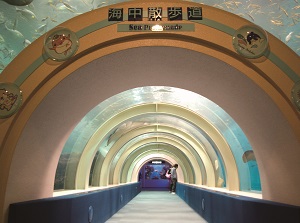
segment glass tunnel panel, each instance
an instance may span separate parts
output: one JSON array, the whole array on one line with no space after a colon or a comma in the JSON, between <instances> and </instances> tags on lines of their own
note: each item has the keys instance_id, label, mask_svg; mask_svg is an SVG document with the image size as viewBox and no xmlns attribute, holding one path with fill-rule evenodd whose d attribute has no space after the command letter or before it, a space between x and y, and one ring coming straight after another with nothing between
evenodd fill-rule
<instances>
[{"instance_id":1,"label":"glass tunnel panel","mask_svg":"<svg viewBox=\"0 0 300 223\"><path fill-rule=\"evenodd\" d=\"M236 122L220 107L208 99L202 96L186 90L176 88L160 86L155 87L142 87L128 90L105 100L89 112L74 129L70 135L64 147L58 165L55 180L54 189L73 189L71 185L74 185L77 167L83 152L90 139L92 138L94 133L100 129L106 121L111 119L120 113L136 106L142 106L146 104L154 104L175 105L179 106L193 112L207 121L214 126L226 141L229 146L236 161L240 182L240 191L261 191L259 172L253 151L245 135ZM105 133L105 137L99 140L94 150L95 155L91 162L90 179L90 185L96 169L104 160L108 152L121 135L115 134L117 130L122 128L122 125L130 123L129 128L123 133L142 127L147 123L147 125L158 125L174 127L190 135L197 140L202 147L208 152L217 156L217 161L214 166L219 168L220 177L224 179L223 187L226 187L226 170L219 150L212 139L199 127L185 119L167 114L153 113L149 114L144 114L129 118L124 118L123 122L118 123ZM140 139L139 137L149 137L149 135L145 134L132 139L128 144Z\"/></svg>"},{"instance_id":2,"label":"glass tunnel panel","mask_svg":"<svg viewBox=\"0 0 300 223\"><path fill-rule=\"evenodd\" d=\"M186 133L194 137L197 141L201 143L205 149L208 154L210 161L214 163L215 167L215 175L219 178L215 180L222 180L220 187L226 187L226 178L225 173L224 164L216 147L214 143L210 143L211 140L207 139L201 132L204 132L195 126L193 124L181 119L178 117L162 114L144 114L127 120L124 123L120 123L121 127L125 123L142 123L142 125L132 125L132 129L127 129L127 131L131 131L135 128L137 128L140 126L158 125L163 126L168 126ZM199 156L198 152L186 141L178 136L160 131L154 133L150 133L139 135L129 141L121 147L116 155L114 160L117 161L117 160L123 152L125 150L129 147L141 140L153 137L169 138L173 138L181 142L185 147L190 149L191 153L196 157ZM99 152L102 148L107 147L106 142L105 142L100 145L97 157L96 159L104 157ZM205 171L205 167L203 165L202 158L198 157L198 162L202 171ZM111 143L118 140L118 138L114 138ZM111 139L113 138L111 134L109 137ZM202 179L204 183L206 179ZM121 137L122 133L118 136ZM96 171L90 171L93 173ZM112 131L115 132L116 130Z\"/></svg>"}]
</instances>

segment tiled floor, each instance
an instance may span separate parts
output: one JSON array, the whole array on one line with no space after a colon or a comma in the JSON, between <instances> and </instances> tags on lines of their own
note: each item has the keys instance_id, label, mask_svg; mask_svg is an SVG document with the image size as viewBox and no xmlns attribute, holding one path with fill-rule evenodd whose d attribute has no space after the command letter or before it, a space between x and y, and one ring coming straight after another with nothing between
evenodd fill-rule
<instances>
[{"instance_id":1,"label":"tiled floor","mask_svg":"<svg viewBox=\"0 0 300 223\"><path fill-rule=\"evenodd\" d=\"M183 201L182 199L175 194L171 194L167 191L143 191L140 193L126 205L109 219L106 223L134 223L138 222L149 223L154 223L161 222L165 223L172 222L172 223L179 222L177 223L189 222L206 223L206 221Z\"/></svg>"}]
</instances>

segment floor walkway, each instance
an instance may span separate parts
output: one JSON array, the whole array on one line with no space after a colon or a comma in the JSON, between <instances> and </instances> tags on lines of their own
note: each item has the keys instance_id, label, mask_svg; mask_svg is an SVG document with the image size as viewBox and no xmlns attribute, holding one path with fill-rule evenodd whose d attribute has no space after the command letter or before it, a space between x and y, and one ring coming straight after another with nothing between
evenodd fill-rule
<instances>
[{"instance_id":1,"label":"floor walkway","mask_svg":"<svg viewBox=\"0 0 300 223\"><path fill-rule=\"evenodd\" d=\"M184 223L188 222L207 223L204 219L185 203L179 196L171 194L167 191L143 191L140 193L126 205L109 219L106 223L134 223L138 222L149 223L159 223L161 222L166 223L171 222L173 223L177 222Z\"/></svg>"}]
</instances>

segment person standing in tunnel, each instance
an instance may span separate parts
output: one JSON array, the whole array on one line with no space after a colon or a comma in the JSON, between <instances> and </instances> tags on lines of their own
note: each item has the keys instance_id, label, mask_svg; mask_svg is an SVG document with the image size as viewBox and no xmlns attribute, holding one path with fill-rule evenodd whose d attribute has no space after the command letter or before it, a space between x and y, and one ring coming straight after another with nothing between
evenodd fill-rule
<instances>
[{"instance_id":1,"label":"person standing in tunnel","mask_svg":"<svg viewBox=\"0 0 300 223\"><path fill-rule=\"evenodd\" d=\"M178 168L178 164L174 164L172 168L170 169L171 171L171 175L170 180L171 178L170 188L170 192L173 194L175 194L177 181L177 174L176 169Z\"/></svg>"}]
</instances>

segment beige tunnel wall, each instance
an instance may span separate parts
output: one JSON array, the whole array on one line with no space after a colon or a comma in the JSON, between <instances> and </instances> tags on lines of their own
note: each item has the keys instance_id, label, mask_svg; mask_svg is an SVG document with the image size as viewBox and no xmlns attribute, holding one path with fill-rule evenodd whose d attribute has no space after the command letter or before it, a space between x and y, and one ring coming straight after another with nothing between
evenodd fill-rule
<instances>
[{"instance_id":1,"label":"beige tunnel wall","mask_svg":"<svg viewBox=\"0 0 300 223\"><path fill-rule=\"evenodd\" d=\"M80 38L79 57L71 58L68 62L60 63L48 61L37 68L20 86L24 96L23 106L18 113L8 119L0 120L1 132L0 169L1 173L0 186L0 195L1 219L5 218L10 203L52 196L55 173L61 151L70 133L85 114L102 101L125 90L143 86L170 86L189 90L206 97L222 107L240 126L248 138L255 152L261 176L263 198L280 202L299 205L300 165L298 159L300 155L300 124L299 115L289 98L290 90L294 82L286 76L284 72L266 58L262 61L249 61L236 54L232 46L230 36L210 27L197 24L195 32L183 33L117 33L115 24ZM22 52L3 72L6 81L15 82L22 74L42 53L43 39L39 39ZM270 42L270 49L300 75L299 58L283 44L271 37ZM105 19L107 8L103 8L72 19L63 25L77 31L100 19ZM236 28L249 22L219 10L203 6L206 17ZM136 3L123 3L118 7L134 7ZM177 5L187 6L195 3L176 2ZM157 4L157 2L141 3L145 7ZM167 7L171 2L160 2L160 6ZM280 56L280 52L290 56L289 60ZM102 11L100 17L93 14ZM0 82L4 81L2 76Z\"/></svg>"}]
</instances>

